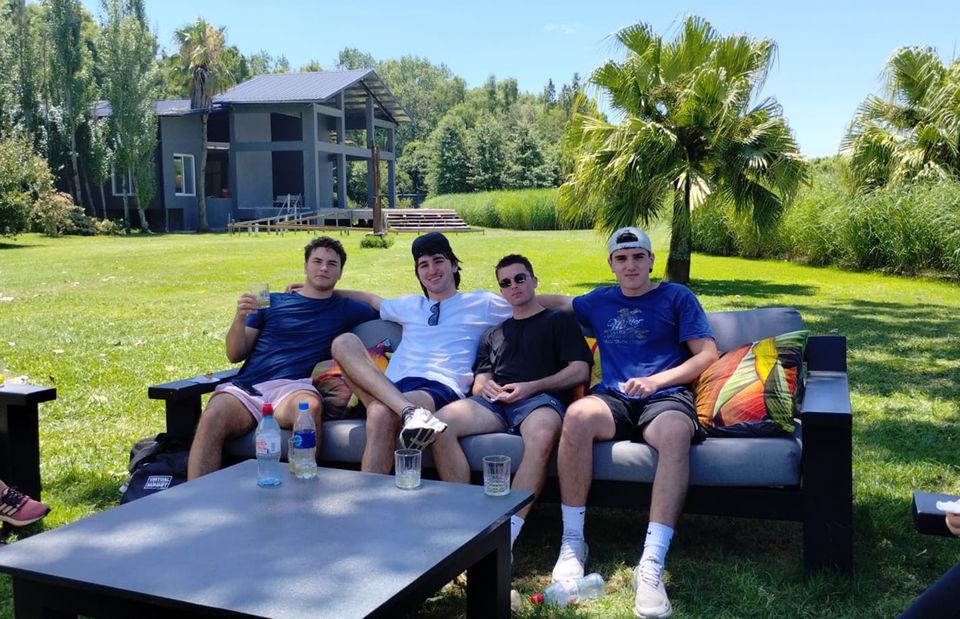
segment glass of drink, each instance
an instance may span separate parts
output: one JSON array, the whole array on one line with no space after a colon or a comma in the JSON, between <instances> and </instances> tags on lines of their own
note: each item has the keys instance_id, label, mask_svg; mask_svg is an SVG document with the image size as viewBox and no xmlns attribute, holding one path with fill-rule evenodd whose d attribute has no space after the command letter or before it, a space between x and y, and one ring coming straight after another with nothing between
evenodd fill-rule
<instances>
[{"instance_id":1,"label":"glass of drink","mask_svg":"<svg viewBox=\"0 0 960 619\"><path fill-rule=\"evenodd\" d=\"M265 308L270 306L270 293L268 283L254 283L251 288L252 294L257 297L259 308Z\"/></svg>"},{"instance_id":2,"label":"glass of drink","mask_svg":"<svg viewBox=\"0 0 960 619\"><path fill-rule=\"evenodd\" d=\"M486 495L493 496L503 496L509 494L510 488L511 460L509 456L501 455L483 456L483 470L484 490Z\"/></svg>"},{"instance_id":3,"label":"glass of drink","mask_svg":"<svg viewBox=\"0 0 960 619\"><path fill-rule=\"evenodd\" d=\"M397 487L402 489L409 490L417 488L421 485L421 451L416 449L399 449L395 451L395 482Z\"/></svg>"}]
</instances>

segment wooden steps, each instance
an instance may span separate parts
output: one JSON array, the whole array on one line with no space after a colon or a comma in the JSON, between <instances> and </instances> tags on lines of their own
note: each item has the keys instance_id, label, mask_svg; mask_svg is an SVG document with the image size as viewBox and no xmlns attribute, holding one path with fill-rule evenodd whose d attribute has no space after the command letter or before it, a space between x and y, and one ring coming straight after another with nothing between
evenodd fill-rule
<instances>
[{"instance_id":1,"label":"wooden steps","mask_svg":"<svg viewBox=\"0 0 960 619\"><path fill-rule=\"evenodd\" d=\"M393 232L427 232L431 231L450 232L483 232L483 229L470 227L454 210L444 209L384 209L384 213L387 219L388 231Z\"/></svg>"}]
</instances>

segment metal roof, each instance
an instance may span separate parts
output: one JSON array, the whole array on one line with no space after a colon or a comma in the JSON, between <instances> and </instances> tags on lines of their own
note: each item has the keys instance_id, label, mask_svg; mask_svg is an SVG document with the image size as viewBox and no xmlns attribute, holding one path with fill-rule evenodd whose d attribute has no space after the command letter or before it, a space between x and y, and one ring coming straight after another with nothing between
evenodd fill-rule
<instances>
[{"instance_id":1,"label":"metal roof","mask_svg":"<svg viewBox=\"0 0 960 619\"><path fill-rule=\"evenodd\" d=\"M190 107L190 99L178 99L176 100L161 100L154 103L154 110L157 116L177 116L189 114L193 112ZM109 117L112 113L111 107L108 101L100 100L94 103L92 107L92 114L97 118L104 118Z\"/></svg>"},{"instance_id":2,"label":"metal roof","mask_svg":"<svg viewBox=\"0 0 960 619\"><path fill-rule=\"evenodd\" d=\"M225 104L313 102L332 103L332 97L343 91L345 111L357 113L365 110L367 93L373 96L376 105L382 115L398 123L412 122L409 116L373 69L362 69L360 70L270 74L257 76L234 87L214 98L214 103Z\"/></svg>"}]
</instances>

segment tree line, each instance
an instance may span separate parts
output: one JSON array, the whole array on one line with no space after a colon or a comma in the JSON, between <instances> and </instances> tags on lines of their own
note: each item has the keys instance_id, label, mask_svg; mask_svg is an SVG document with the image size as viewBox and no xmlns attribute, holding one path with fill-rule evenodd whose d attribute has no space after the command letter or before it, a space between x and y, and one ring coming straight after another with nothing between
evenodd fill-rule
<instances>
[{"instance_id":1,"label":"tree line","mask_svg":"<svg viewBox=\"0 0 960 619\"><path fill-rule=\"evenodd\" d=\"M147 229L145 209L156 194L155 158L157 121L152 104L159 99L190 99L192 108L201 110L203 142L196 181L201 230L206 228L205 205L206 123L215 95L258 74L294 71L286 57L262 50L247 55L229 43L227 29L199 18L180 27L167 48L151 32L143 0L102 0L98 17L93 15L77 0L0 0L0 159L24 155L24 147L45 162L52 176L40 179L25 169L16 185L25 189L17 207L0 207L0 213L17 211L21 216L0 220L0 229L15 233L26 228L28 215L21 204L35 204L53 186L68 193L88 214L106 218L104 184L113 177L122 187L125 229L131 229L131 211L139 214L139 227ZM520 92L516 79L490 76L482 86L471 89L445 65L414 56L379 60L353 47L341 50L328 70L374 68L414 120L398 128L395 145L398 156L398 189L401 194L446 193L456 191L558 186L561 180L559 146L565 127L575 112L596 114L596 103L583 97L580 76L557 88L551 79L540 94ZM353 164L349 170L347 194L356 203L366 205L366 166ZM311 59L298 71L322 71L326 67ZM98 106L110 106L108 116Z\"/></svg>"}]
</instances>

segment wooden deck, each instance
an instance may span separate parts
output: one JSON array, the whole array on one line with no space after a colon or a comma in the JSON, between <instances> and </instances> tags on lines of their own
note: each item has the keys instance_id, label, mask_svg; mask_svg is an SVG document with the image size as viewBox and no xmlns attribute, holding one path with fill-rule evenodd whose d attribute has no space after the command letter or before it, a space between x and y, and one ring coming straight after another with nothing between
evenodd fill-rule
<instances>
[{"instance_id":1,"label":"wooden deck","mask_svg":"<svg viewBox=\"0 0 960 619\"><path fill-rule=\"evenodd\" d=\"M285 215L228 223L228 231L232 233L244 232L255 235L261 232L281 234L287 231L337 231L341 234L355 230L372 230L373 209L326 209L320 212L295 216ZM446 209L384 209L387 231L395 233L407 232L420 233L435 231L461 233L484 232L483 228L474 228L468 225L455 211Z\"/></svg>"}]
</instances>

